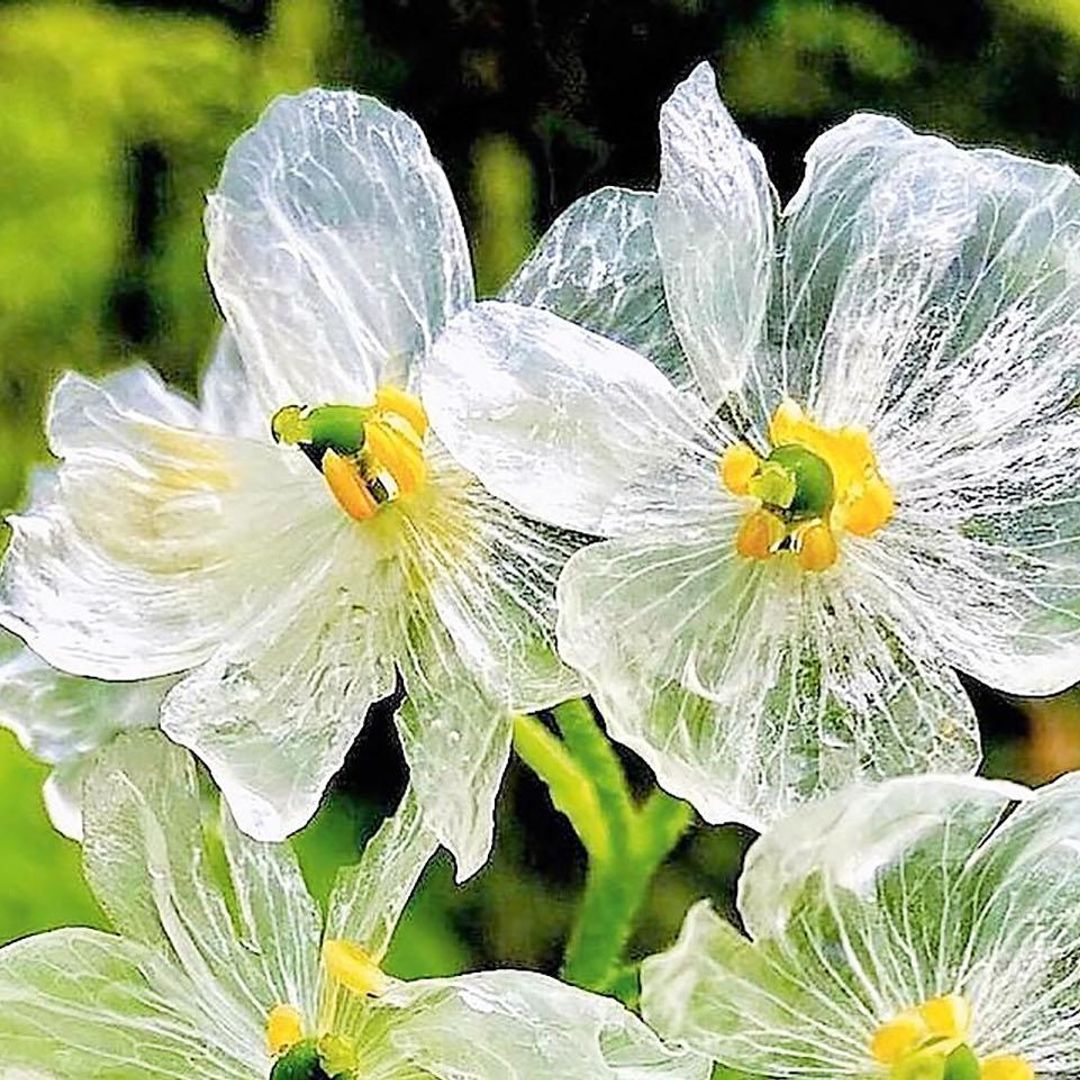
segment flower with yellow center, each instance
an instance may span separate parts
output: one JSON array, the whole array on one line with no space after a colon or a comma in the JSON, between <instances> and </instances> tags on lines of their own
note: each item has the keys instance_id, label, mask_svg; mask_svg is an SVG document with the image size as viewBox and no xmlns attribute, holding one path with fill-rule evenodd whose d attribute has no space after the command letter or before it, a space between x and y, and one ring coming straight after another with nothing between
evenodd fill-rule
<instances>
[{"instance_id":1,"label":"flower with yellow center","mask_svg":"<svg viewBox=\"0 0 1080 1080\"><path fill-rule=\"evenodd\" d=\"M778 1080L1046 1080L1080 1075L1079 928L1070 914L1080 894L1080 772L1038 790L976 778L937 776L897 779L846 790L778 821L750 848L739 884L738 908L746 936L702 902L690 911L676 946L646 961L642 970L642 1015L662 1035L741 1073Z\"/></svg>"},{"instance_id":2,"label":"flower with yellow center","mask_svg":"<svg viewBox=\"0 0 1080 1080\"><path fill-rule=\"evenodd\" d=\"M860 777L972 770L981 756L977 723L957 671L1014 695L1044 695L1068 688L1080 672L1080 415L1080 181L1066 169L917 135L893 119L859 115L822 136L808 151L806 180L781 212L759 152L741 136L703 63L677 88L660 113L661 181L656 194L607 189L581 199L558 220L500 301L480 304L454 316L424 363L425 408L448 449L494 493L531 517L600 538L573 554L559 580L557 637L562 658L581 673L612 735L645 758L663 785L713 822L738 820L760 828L778 815Z\"/></svg>"},{"instance_id":3,"label":"flower with yellow center","mask_svg":"<svg viewBox=\"0 0 1080 1080\"><path fill-rule=\"evenodd\" d=\"M228 327L195 406L143 368L95 382L70 374L55 389L49 416L49 443L61 461L56 478L13 523L14 536L0 574L0 622L65 673L124 680L184 674L162 704L161 723L172 738L196 752L217 779L243 830L260 839L281 839L307 822L374 703L405 687L397 724L420 806L465 877L483 865L492 840L494 800L509 753L513 713L547 708L581 691L579 680L554 655L555 581L577 538L527 522L455 462L428 421L418 363L448 319L473 301L472 273L462 223L444 175L414 122L366 96L315 91L276 101L231 150L207 213L209 275Z\"/></svg>"},{"instance_id":4,"label":"flower with yellow center","mask_svg":"<svg viewBox=\"0 0 1080 1080\"><path fill-rule=\"evenodd\" d=\"M0 1076L74 1080L97 1076L111 1080L356 1080L421 1076L430 1080L624 1080L633 1061L635 1080L707 1080L708 1064L695 1056L666 1049L651 1031L618 1003L531 972L502 970L414 981L399 980L380 968L396 922L438 841L424 825L412 792L369 842L358 864L340 872L329 897L325 919L307 889L290 845L258 843L241 834L223 803L216 821L205 813L203 785L191 756L153 731L122 735L105 750L86 782L85 875L116 933L68 927L0 947Z\"/></svg>"}]
</instances>

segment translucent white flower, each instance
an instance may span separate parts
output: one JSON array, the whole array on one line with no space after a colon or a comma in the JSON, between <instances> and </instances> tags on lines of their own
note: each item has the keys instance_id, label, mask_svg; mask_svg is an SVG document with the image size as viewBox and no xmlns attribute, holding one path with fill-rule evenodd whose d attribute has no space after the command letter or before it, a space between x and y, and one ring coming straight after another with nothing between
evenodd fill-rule
<instances>
[{"instance_id":1,"label":"translucent white flower","mask_svg":"<svg viewBox=\"0 0 1080 1080\"><path fill-rule=\"evenodd\" d=\"M223 803L217 818L207 812L193 758L152 731L122 736L107 748L87 780L85 874L117 934L68 927L0 948L0 1078L143 1080L147 1076L185 1080L309 1080L330 1075L343 1080L463 1080L550 1080L705 1080L710 1066L697 1056L668 1051L644 1025L617 1003L534 973L505 970L403 983L378 967L409 894L438 842L421 824L411 796L369 844L360 863L341 872L331 894L325 921L307 890L290 847L254 842L239 832Z\"/></svg>"},{"instance_id":2,"label":"translucent white flower","mask_svg":"<svg viewBox=\"0 0 1080 1080\"><path fill-rule=\"evenodd\" d=\"M896 120L860 114L824 135L810 148L803 186L780 215L758 150L742 138L720 100L712 71L702 64L675 92L661 112L662 179L657 195L608 190L576 203L542 243L508 296L537 306L485 303L453 319L434 351L423 385L434 428L459 460L522 512L606 538L574 554L560 580L558 641L564 658L582 672L615 738L643 754L667 789L690 800L707 819L763 823L788 807L864 776L972 769L980 758L976 721L955 669L1011 693L1037 695L1063 690L1080 674L1080 413L1073 406L1080 384L1080 185L1072 171L914 134Z\"/></svg>"},{"instance_id":3,"label":"translucent white flower","mask_svg":"<svg viewBox=\"0 0 1080 1080\"><path fill-rule=\"evenodd\" d=\"M1080 899L1080 774L1073 773L1035 792L1019 786L963 776L902 778L843 792L779 821L751 847L739 886L738 908L750 940L702 903L691 910L675 947L643 965L643 1013L658 1032L736 1069L773 1078L843 1078L909 1080L1019 1080L1080 1075L1080 927L1074 915Z\"/></svg>"},{"instance_id":4,"label":"translucent white flower","mask_svg":"<svg viewBox=\"0 0 1080 1080\"><path fill-rule=\"evenodd\" d=\"M48 422L50 446L62 460L55 485L13 521L14 537L0 580L0 620L52 664L69 672L113 679L142 678L191 669L163 704L162 727L209 765L244 830L259 839L278 839L307 822L373 702L392 693L399 672L408 694L397 724L421 805L465 877L483 863L491 843L493 802L511 745L511 711L544 708L576 693L577 681L554 657L554 581L569 549L565 536L531 526L454 463L430 431L415 384L414 363L450 315L472 302L473 284L464 231L444 175L414 122L371 99L350 93L314 92L277 100L231 150L207 213L209 275L231 332L208 376L199 409L166 389L148 370L130 371L97 383L69 374L55 390Z\"/></svg>"},{"instance_id":5,"label":"translucent white flower","mask_svg":"<svg viewBox=\"0 0 1080 1080\"><path fill-rule=\"evenodd\" d=\"M166 678L129 683L113 683L67 675L48 665L10 634L0 630L0 726L10 729L29 753L53 767L43 786L44 803L55 828L71 839L82 840L82 784L98 750L122 731L157 726L161 699L175 680Z\"/></svg>"}]
</instances>

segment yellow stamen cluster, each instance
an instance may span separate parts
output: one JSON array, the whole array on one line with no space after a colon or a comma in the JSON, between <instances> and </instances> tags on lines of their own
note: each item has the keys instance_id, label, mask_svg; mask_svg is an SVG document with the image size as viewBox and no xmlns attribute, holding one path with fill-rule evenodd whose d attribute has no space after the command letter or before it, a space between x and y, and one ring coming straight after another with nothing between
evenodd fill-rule
<instances>
[{"instance_id":1,"label":"yellow stamen cluster","mask_svg":"<svg viewBox=\"0 0 1080 1080\"><path fill-rule=\"evenodd\" d=\"M869 1048L874 1059L889 1070L884 1074L892 1080L938 1077L942 1080L953 1080L953 1075L980 1080L1035 1080L1034 1069L1022 1058L1011 1055L997 1055L979 1060L967 1045L972 1021L970 1005L961 995L952 994L931 999L918 1006L905 1010L879 1026L872 1035Z\"/></svg>"},{"instance_id":2,"label":"yellow stamen cluster","mask_svg":"<svg viewBox=\"0 0 1080 1080\"><path fill-rule=\"evenodd\" d=\"M770 422L768 435L774 452L764 460L745 444L731 446L722 457L718 468L725 487L734 494L755 500L757 505L746 514L736 538L736 548L743 557L762 561L784 553L793 555L804 571L822 571L833 565L839 556L837 536L846 531L868 537L889 521L896 507L892 491L880 474L867 431L861 427L825 428L815 424L795 401L785 400L777 409ZM806 514L798 512L801 483L822 504ZM791 447L802 452L802 462L817 472L800 478L793 470Z\"/></svg>"}]
</instances>

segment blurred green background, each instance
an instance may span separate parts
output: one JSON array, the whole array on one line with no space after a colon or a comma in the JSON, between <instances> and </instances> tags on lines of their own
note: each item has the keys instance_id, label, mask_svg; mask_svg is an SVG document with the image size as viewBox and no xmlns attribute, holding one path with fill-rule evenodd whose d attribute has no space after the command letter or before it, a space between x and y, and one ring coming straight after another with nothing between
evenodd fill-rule
<instances>
[{"instance_id":1,"label":"blurred green background","mask_svg":"<svg viewBox=\"0 0 1080 1080\"><path fill-rule=\"evenodd\" d=\"M784 197L794 189L810 139L857 108L884 111L964 141L994 144L1059 161L1080 162L1080 0L996 0L929 4L659 0L379 0L373 3L223 0L217 3L1 3L0 28L0 507L18 507L30 463L44 457L40 417L49 386L65 367L95 374L142 358L191 390L214 331L216 315L203 270L202 207L228 145L274 94L319 83L364 89L415 115L444 163L466 218L482 293L497 290L553 217L576 197L605 182L650 188L657 180L657 107L696 60L706 55L718 65L729 104L746 131L759 143ZM467 888L455 890L445 861L433 864L390 965L399 974L450 972L472 966L510 963L556 971L584 873L581 849L539 782L515 762L502 792L496 857ZM42 768L0 731L0 941L63 923L102 921L79 876L77 848L51 831L41 805ZM370 767L344 769L314 824L296 840L309 878L324 893L335 865L354 858L358 845L401 786L400 760L386 715L372 717L355 757ZM1072 694L1049 702L1009 702L972 686L988 738L988 772L1039 781L1080 764L1080 711ZM690 902L705 894L729 910L746 831L692 828L656 880L631 949L638 956L666 945ZM623 755L635 784L649 786L642 766Z\"/></svg>"}]
</instances>

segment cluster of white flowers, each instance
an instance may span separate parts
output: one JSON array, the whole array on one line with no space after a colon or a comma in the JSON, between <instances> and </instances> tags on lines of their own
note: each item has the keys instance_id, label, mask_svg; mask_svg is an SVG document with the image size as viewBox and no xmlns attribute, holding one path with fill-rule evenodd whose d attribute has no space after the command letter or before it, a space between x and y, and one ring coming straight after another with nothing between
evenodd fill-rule
<instances>
[{"instance_id":1,"label":"cluster of white flowers","mask_svg":"<svg viewBox=\"0 0 1080 1080\"><path fill-rule=\"evenodd\" d=\"M740 135L703 63L661 109L659 191L598 190L567 209L498 299L476 302L466 236L448 183L415 122L366 96L318 90L277 100L230 151L207 212L208 272L226 324L195 403L139 367L95 381L69 373L55 389L46 426L58 465L37 475L0 570L0 625L13 634L0 673L0 719L55 768L45 795L56 826L83 842L86 875L118 934L59 930L0 949L0 1078L365 1080L705 1080L716 1062L751 1076L909 1080L1023 1080L1080 1076L1080 781L1070 776L1039 792L970 777L981 759L976 719L956 671L1013 694L1065 690L1080 671L1080 182L1071 170L917 135L895 120L859 114L817 139L800 190L782 211L758 150ZM633 749L709 823L741 821L761 830L740 883L741 932L702 906L691 910L677 946L642 967L642 1022L614 1001L523 971L400 983L378 967L397 919L426 862L443 845L465 879L486 863L515 714L544 710L587 691L614 739ZM411 779L401 808L337 882L324 923L283 840L308 822L373 705L402 687L397 727ZM219 823L207 822L192 751L224 796Z\"/></svg>"}]
</instances>

